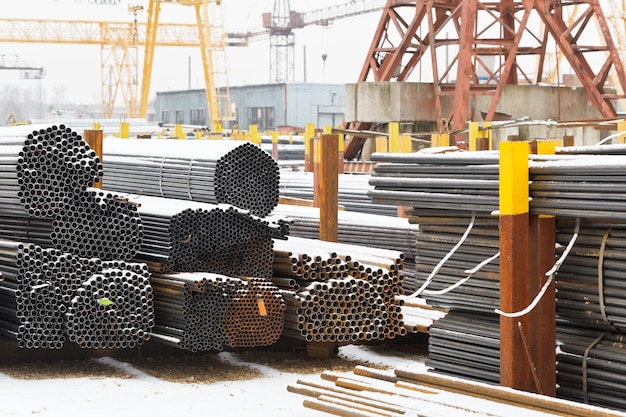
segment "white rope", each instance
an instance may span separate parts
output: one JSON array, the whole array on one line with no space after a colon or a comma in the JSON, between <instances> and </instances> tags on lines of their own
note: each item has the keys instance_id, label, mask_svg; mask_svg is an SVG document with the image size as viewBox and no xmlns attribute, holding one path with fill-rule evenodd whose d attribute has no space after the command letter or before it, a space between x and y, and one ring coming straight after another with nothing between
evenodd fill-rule
<instances>
[{"instance_id":1,"label":"white rope","mask_svg":"<svg viewBox=\"0 0 626 417\"><path fill-rule=\"evenodd\" d=\"M439 271L443 266L449 259L458 249L464 242L467 238L474 225L475 219L475 214L473 211L471 220L465 232L459 241L440 261L430 274L426 280L421 287L417 289L414 293L401 297L402 299L407 300L415 298L419 296L430 284Z\"/></svg>"},{"instance_id":2,"label":"white rope","mask_svg":"<svg viewBox=\"0 0 626 417\"><path fill-rule=\"evenodd\" d=\"M532 311L537 305L549 287L555 275L576 242L579 233L580 223L580 219L577 217L575 230L573 235L564 252L554 265L546 274L549 277L544 284L540 291L531 304L521 311L510 313L506 313L498 309L495 310L496 313L504 317L515 318L523 316Z\"/></svg>"},{"instance_id":3,"label":"white rope","mask_svg":"<svg viewBox=\"0 0 626 417\"><path fill-rule=\"evenodd\" d=\"M499 257L501 252L497 252L496 254L486 259L471 269L465 270L464 272L469 274L468 276L460 280L454 284L444 289L435 291L431 290L424 290L422 294L431 295L443 295L457 288L462 285L470 279L476 273L480 271L483 267Z\"/></svg>"}]
</instances>

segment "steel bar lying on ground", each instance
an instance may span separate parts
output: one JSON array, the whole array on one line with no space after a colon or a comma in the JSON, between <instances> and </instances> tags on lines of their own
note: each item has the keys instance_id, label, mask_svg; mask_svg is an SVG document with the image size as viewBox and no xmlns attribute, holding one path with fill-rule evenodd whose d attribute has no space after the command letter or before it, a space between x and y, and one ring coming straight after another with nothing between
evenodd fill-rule
<instances>
[{"instance_id":1,"label":"steel bar lying on ground","mask_svg":"<svg viewBox=\"0 0 626 417\"><path fill-rule=\"evenodd\" d=\"M129 140L106 138L103 143L104 177L103 188L115 191L178 199L184 199L215 204L226 204L248 210L253 214L260 217L266 217L278 203L279 173L277 164L268 153L252 143L243 141L211 140L152 140L149 147L143 140Z\"/></svg>"},{"instance_id":2,"label":"steel bar lying on ground","mask_svg":"<svg viewBox=\"0 0 626 417\"><path fill-rule=\"evenodd\" d=\"M397 217L398 213L397 207L393 205L372 204L371 200L368 196L368 192L373 188L368 184L370 176L369 174L340 174L338 184L338 202L340 206L344 207L346 211L373 214ZM289 169L282 169L280 183L280 197L286 197L314 201L314 177L313 173L302 172Z\"/></svg>"},{"instance_id":3,"label":"steel bar lying on ground","mask_svg":"<svg viewBox=\"0 0 626 417\"><path fill-rule=\"evenodd\" d=\"M130 347L143 343L152 324L152 312L151 289L147 280L148 270L146 265L114 261L104 261L94 258L83 258L54 249L44 249L34 244L0 240L0 269L3 279L0 283L0 333L21 348L61 348L66 339L88 348L117 347Z\"/></svg>"},{"instance_id":4,"label":"steel bar lying on ground","mask_svg":"<svg viewBox=\"0 0 626 417\"><path fill-rule=\"evenodd\" d=\"M353 343L358 341L391 339L406 333L401 314L401 303L397 297L403 293L402 284L403 254L398 251L291 237L287 241L275 241L274 277L292 278L294 286L273 281L282 288L281 292L286 304L284 335L309 342Z\"/></svg>"},{"instance_id":5,"label":"steel bar lying on ground","mask_svg":"<svg viewBox=\"0 0 626 417\"><path fill-rule=\"evenodd\" d=\"M143 196L128 197L136 206L143 225L144 236L140 249L136 256L137 260L153 261L166 264L174 271L197 272L213 272L233 276L252 276L262 278L271 278L273 254L273 239L284 239L288 232L288 224L281 219L272 221L251 215L248 211L225 205L218 205L166 198Z\"/></svg>"},{"instance_id":6,"label":"steel bar lying on ground","mask_svg":"<svg viewBox=\"0 0 626 417\"><path fill-rule=\"evenodd\" d=\"M154 289L155 313L155 325L151 335L153 340L191 351L223 350L226 346L235 348L268 346L276 342L281 335L283 328L285 304L277 288L264 280L255 278L234 278L216 274L195 272L181 273L153 274L150 280Z\"/></svg>"},{"instance_id":7,"label":"steel bar lying on ground","mask_svg":"<svg viewBox=\"0 0 626 417\"><path fill-rule=\"evenodd\" d=\"M405 278L402 285L407 293L415 290L415 258L417 254L417 241L416 236L419 226L408 223L407 219L366 213L351 212L343 211L338 211L338 242L343 243L401 251L405 256L403 274ZM289 236L313 239L319 238L319 226L320 212L318 208L279 204L274 211L274 215L282 217L290 221Z\"/></svg>"}]
</instances>

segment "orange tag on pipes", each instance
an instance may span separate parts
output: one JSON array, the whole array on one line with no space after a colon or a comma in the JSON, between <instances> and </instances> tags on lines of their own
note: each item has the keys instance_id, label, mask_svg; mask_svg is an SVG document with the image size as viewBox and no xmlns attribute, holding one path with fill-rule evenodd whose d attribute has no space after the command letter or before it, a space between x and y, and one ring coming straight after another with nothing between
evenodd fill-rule
<instances>
[{"instance_id":1,"label":"orange tag on pipes","mask_svg":"<svg viewBox=\"0 0 626 417\"><path fill-rule=\"evenodd\" d=\"M266 316L267 314L266 308L263 299L259 297L258 299L257 297L257 303L260 316Z\"/></svg>"}]
</instances>

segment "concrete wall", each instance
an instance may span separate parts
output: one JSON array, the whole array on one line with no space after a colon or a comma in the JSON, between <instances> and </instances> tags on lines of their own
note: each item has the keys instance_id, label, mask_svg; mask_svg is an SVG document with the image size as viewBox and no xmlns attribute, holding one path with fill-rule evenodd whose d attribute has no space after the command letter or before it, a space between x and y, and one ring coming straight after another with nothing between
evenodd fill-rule
<instances>
[{"instance_id":1,"label":"concrete wall","mask_svg":"<svg viewBox=\"0 0 626 417\"><path fill-rule=\"evenodd\" d=\"M348 122L367 122L386 123L392 121L402 122L409 121L437 121L434 90L430 83L379 82L366 82L346 85L346 100L345 117ZM600 114L588 99L586 91L582 88L539 86L530 85L520 86L506 86L496 111L511 115L513 119L527 117L538 120L565 120L599 118ZM480 112L489 110L491 96L477 96L470 104L470 113L473 120L482 120ZM442 99L442 114L444 118L451 113L454 97L445 95Z\"/></svg>"}]
</instances>

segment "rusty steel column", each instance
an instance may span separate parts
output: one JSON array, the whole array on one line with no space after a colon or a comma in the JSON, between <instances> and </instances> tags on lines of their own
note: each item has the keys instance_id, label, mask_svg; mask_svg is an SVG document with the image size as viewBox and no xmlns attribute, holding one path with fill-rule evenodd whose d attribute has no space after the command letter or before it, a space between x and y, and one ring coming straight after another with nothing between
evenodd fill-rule
<instances>
[{"instance_id":1,"label":"rusty steel column","mask_svg":"<svg viewBox=\"0 0 626 417\"><path fill-rule=\"evenodd\" d=\"M97 155L101 162L103 159L103 129L85 129L83 136L84 140L87 144ZM93 185L94 188L102 188L102 178L98 182Z\"/></svg>"},{"instance_id":2,"label":"rusty steel column","mask_svg":"<svg viewBox=\"0 0 626 417\"><path fill-rule=\"evenodd\" d=\"M538 382L536 393L552 396L556 396L556 294L554 280L547 289L538 305L529 315L531 324L529 338L532 348L531 355L535 365ZM531 297L539 292L549 277L545 275L554 265L556 256L555 245L556 222L554 216L544 215L530 215L529 222L529 239L530 247L535 249L529 251L529 287ZM555 154L555 141L538 141L537 146L537 154Z\"/></svg>"},{"instance_id":3,"label":"rusty steel column","mask_svg":"<svg viewBox=\"0 0 626 417\"><path fill-rule=\"evenodd\" d=\"M501 255L500 278L500 310L507 313L517 312L527 307L532 296L529 292L529 205L528 164L529 144L525 142L502 142L500 146L500 247ZM535 392L536 386L532 369L529 364L524 337L539 330L529 328L529 319L527 315L520 317L500 316L500 385L531 392Z\"/></svg>"},{"instance_id":4,"label":"rusty steel column","mask_svg":"<svg viewBox=\"0 0 626 417\"><path fill-rule=\"evenodd\" d=\"M319 196L320 218L320 240L335 242L337 241L338 227L338 167L337 163L338 153L338 134L322 134L319 141L319 152L320 156L319 171L319 180L315 194Z\"/></svg>"}]
</instances>

